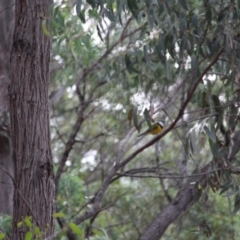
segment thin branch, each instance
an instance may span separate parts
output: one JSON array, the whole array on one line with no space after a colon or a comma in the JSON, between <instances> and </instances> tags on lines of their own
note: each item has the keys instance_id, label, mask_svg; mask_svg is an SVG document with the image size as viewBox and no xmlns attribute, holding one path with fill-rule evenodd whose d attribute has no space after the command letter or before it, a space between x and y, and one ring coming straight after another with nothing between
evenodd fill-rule
<instances>
[{"instance_id":1,"label":"thin branch","mask_svg":"<svg viewBox=\"0 0 240 240\"><path fill-rule=\"evenodd\" d=\"M206 175L213 173L217 171L226 169L228 170L230 169L226 168L220 167L222 168L217 168L213 170L196 174L186 175L173 175L165 174L147 175L141 175L125 173L117 173L116 175L123 177L140 178L153 178L170 179L180 179L189 178L193 178ZM233 172L233 173L237 174L237 171Z\"/></svg>"},{"instance_id":2,"label":"thin branch","mask_svg":"<svg viewBox=\"0 0 240 240\"><path fill-rule=\"evenodd\" d=\"M14 3L10 5L0 11L0 13L1 13L6 10L14 6L16 4Z\"/></svg>"},{"instance_id":3,"label":"thin branch","mask_svg":"<svg viewBox=\"0 0 240 240\"><path fill-rule=\"evenodd\" d=\"M56 193L58 189L59 180L64 169L65 164L68 158L70 152L73 147L74 143L75 143L75 139L80 128L82 124L84 119L83 116L83 111L86 109L83 107L79 109L78 116L72 131L69 137L65 146L65 149L60 160L59 166L55 177Z\"/></svg>"}]
</instances>

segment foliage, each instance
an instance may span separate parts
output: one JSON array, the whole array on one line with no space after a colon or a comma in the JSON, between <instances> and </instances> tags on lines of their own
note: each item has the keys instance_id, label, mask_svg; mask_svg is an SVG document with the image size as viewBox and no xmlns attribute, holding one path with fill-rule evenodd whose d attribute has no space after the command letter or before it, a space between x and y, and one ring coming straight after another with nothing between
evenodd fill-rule
<instances>
[{"instance_id":1,"label":"foliage","mask_svg":"<svg viewBox=\"0 0 240 240\"><path fill-rule=\"evenodd\" d=\"M4 234L6 234L7 237L10 237L12 229L12 217L11 217L7 215L2 215L4 216L0 216L0 228Z\"/></svg>"},{"instance_id":2,"label":"foliage","mask_svg":"<svg viewBox=\"0 0 240 240\"><path fill-rule=\"evenodd\" d=\"M194 180L186 178L192 173L205 175L201 172L207 165L206 184L200 185L202 196L200 201L169 228L165 234L166 239L173 239L178 235L183 239L208 236L213 239L217 236L230 239L236 230L238 220L233 216L239 210L239 184L235 176L239 171L238 150L234 149L232 136L238 133L239 82L238 77L240 43L239 38L239 1L187 1L183 0L159 1L85 1L78 0L73 7L69 2L56 3L53 7L54 14L51 24L51 32L53 39L53 47L50 94L53 153L56 166L56 175L62 178L58 185L57 204L59 212L63 212L65 220L77 225L82 223L78 229L74 224L70 228L77 234L83 234L90 239L137 239L155 218L171 201L181 188ZM153 137L138 139L136 130L142 132L150 123L164 118L169 133L153 145L144 148L147 150L136 155L128 161L128 157L147 143ZM77 222L78 217L95 208L96 212L85 221ZM104 188L104 193L100 199L100 209L96 197ZM206 195L210 195L209 206L203 200ZM76 213L76 221L71 220ZM226 198L217 196L227 194ZM208 194L212 189L215 193Z\"/></svg>"},{"instance_id":3,"label":"foliage","mask_svg":"<svg viewBox=\"0 0 240 240\"><path fill-rule=\"evenodd\" d=\"M61 209L62 214L65 215L70 215L76 214L84 203L84 199L83 184L78 177L77 177L69 175L67 176L63 176L60 182L59 187L58 196L56 197L57 201L57 209ZM62 216L57 216L60 217Z\"/></svg>"}]
</instances>

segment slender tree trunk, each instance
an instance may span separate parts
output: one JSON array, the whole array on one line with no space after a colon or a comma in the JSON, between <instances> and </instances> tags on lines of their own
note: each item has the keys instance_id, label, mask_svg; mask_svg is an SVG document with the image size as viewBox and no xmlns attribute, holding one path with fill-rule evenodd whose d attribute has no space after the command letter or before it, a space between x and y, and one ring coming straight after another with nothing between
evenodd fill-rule
<instances>
[{"instance_id":1,"label":"slender tree trunk","mask_svg":"<svg viewBox=\"0 0 240 240\"><path fill-rule=\"evenodd\" d=\"M26 232L30 230L24 224L19 228L16 224L28 216L32 216L32 222L40 228L43 238L52 234L54 230L53 216L54 208L54 195L55 191L54 186L50 140L48 104L49 64L51 45L51 38L45 35L42 30L42 21L48 22L49 18L48 12L51 0L16 0L15 5L15 26L11 58L10 94L10 108L13 154L15 183L14 198L13 225L13 231L12 240L19 240L24 239Z\"/></svg>"},{"instance_id":2,"label":"slender tree trunk","mask_svg":"<svg viewBox=\"0 0 240 240\"><path fill-rule=\"evenodd\" d=\"M10 54L12 42L13 23L14 9L14 0L1 0L0 3L0 61L0 214L6 214L11 215L13 210L13 184L10 178L2 169L6 170L9 174L13 175L13 163L11 155L11 147L9 135L7 130L9 125L9 101L8 94L9 76Z\"/></svg>"}]
</instances>

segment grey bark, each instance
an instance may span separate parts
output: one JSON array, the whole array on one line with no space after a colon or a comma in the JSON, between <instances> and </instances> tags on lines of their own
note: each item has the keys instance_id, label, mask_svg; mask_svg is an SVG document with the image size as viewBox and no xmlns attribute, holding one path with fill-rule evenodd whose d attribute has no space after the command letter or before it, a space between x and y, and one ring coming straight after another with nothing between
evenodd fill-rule
<instances>
[{"instance_id":1,"label":"grey bark","mask_svg":"<svg viewBox=\"0 0 240 240\"><path fill-rule=\"evenodd\" d=\"M24 225L18 228L17 224L27 216L31 216L33 224L39 227L42 234L41 239L52 235L54 230L53 214L54 212L54 197L55 191L53 173L49 123L48 100L49 70L49 65L51 45L51 38L43 33L42 28L42 21L48 22L50 18L49 12L50 0L34 0L28 1L16 0L15 5L15 26L11 56L11 65L10 86L9 91L10 103L11 128L14 168L14 176L15 180L13 222L13 229L12 240L19 240L24 239L26 233L29 229Z\"/></svg>"},{"instance_id":2,"label":"grey bark","mask_svg":"<svg viewBox=\"0 0 240 240\"><path fill-rule=\"evenodd\" d=\"M0 3L0 42L0 214L6 214L11 215L13 210L13 185L12 181L6 173L1 170L2 169L6 170L9 174L13 175L13 163L11 155L11 149L10 138L7 129L9 125L9 115L8 117L9 105L8 91L9 79L10 56L12 37L13 28L14 10L14 0L2 0Z\"/></svg>"}]
</instances>

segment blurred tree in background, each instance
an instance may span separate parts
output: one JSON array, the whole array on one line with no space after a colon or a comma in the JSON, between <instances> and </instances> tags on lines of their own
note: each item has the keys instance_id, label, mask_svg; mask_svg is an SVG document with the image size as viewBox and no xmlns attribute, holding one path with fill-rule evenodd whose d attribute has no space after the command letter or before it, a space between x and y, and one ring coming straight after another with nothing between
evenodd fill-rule
<instances>
[{"instance_id":1,"label":"blurred tree in background","mask_svg":"<svg viewBox=\"0 0 240 240\"><path fill-rule=\"evenodd\" d=\"M240 38L239 25L239 1L187 1L183 0L159 1L145 1L141 0L113 1L79 0L75 1L56 1L52 6L51 31L47 27L44 18L42 22L42 31L53 39L53 47L51 56L49 98L51 135L56 187L56 212L57 226L54 239L141 239L239 239L238 212L240 205L239 178L239 159L240 135L238 123L239 94L240 90L239 79ZM165 130L162 135L138 138L138 134L147 129L152 123L160 120L165 120Z\"/></svg>"}]
</instances>

